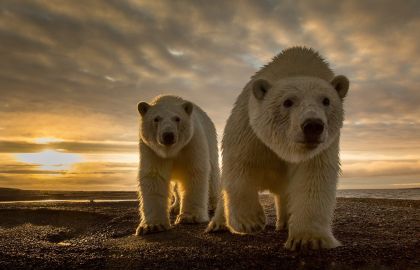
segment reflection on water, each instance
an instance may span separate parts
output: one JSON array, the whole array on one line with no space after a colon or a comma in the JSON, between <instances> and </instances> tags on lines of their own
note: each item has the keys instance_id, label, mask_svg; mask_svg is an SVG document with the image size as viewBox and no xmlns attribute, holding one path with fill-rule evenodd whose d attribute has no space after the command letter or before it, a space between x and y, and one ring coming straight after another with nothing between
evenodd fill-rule
<instances>
[{"instance_id":1,"label":"reflection on water","mask_svg":"<svg viewBox=\"0 0 420 270\"><path fill-rule=\"evenodd\" d=\"M137 201L135 192L92 192L89 194L84 194L83 199L80 199L81 192L60 192L60 195L70 199L35 199L29 197L28 200L23 200L26 198L21 196L18 200L12 201L13 199L9 198L9 200L0 201L0 203L37 203L41 202L46 203L58 203L62 202L81 203L87 203L116 202L133 202ZM347 190L337 190L337 197L346 198L370 198L393 199L420 200L420 189L351 189ZM116 197L116 199L106 199L106 197ZM268 192L263 192L260 194L268 194Z\"/></svg>"},{"instance_id":2,"label":"reflection on water","mask_svg":"<svg viewBox=\"0 0 420 270\"><path fill-rule=\"evenodd\" d=\"M80 200L77 199L73 200L34 200L22 201L24 200L18 201L0 201L0 204L6 203L4 204L15 203L40 203L38 202L47 203L55 203L59 202L72 203L90 203L95 204L93 203L110 202L131 202L138 201L135 199L112 199L84 200Z\"/></svg>"},{"instance_id":3,"label":"reflection on water","mask_svg":"<svg viewBox=\"0 0 420 270\"><path fill-rule=\"evenodd\" d=\"M337 197L342 198L362 198L383 199L393 199L416 200L420 200L420 188L413 188L411 189L353 189L337 190ZM261 194L268 194L268 192L266 191Z\"/></svg>"},{"instance_id":4,"label":"reflection on water","mask_svg":"<svg viewBox=\"0 0 420 270\"><path fill-rule=\"evenodd\" d=\"M415 188L411 189L360 189L338 190L337 197L352 198L373 198L396 199L420 200L420 188Z\"/></svg>"}]
</instances>

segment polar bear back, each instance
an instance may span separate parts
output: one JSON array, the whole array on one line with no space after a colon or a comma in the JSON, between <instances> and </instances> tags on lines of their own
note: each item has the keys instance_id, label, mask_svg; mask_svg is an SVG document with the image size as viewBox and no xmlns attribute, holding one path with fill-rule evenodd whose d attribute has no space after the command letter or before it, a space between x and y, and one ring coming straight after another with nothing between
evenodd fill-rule
<instances>
[{"instance_id":1,"label":"polar bear back","mask_svg":"<svg viewBox=\"0 0 420 270\"><path fill-rule=\"evenodd\" d=\"M258 71L251 79L265 79L271 81L275 81L282 78L298 76L305 76L316 77L327 81L331 81L335 75L324 58L311 48L301 47L293 47L283 51L273 58L273 60Z\"/></svg>"}]
</instances>

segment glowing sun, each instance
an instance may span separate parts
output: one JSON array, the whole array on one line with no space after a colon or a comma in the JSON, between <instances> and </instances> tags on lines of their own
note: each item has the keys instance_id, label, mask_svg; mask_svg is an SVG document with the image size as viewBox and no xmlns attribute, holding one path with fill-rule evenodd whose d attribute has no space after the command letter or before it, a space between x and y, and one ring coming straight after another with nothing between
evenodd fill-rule
<instances>
[{"instance_id":1,"label":"glowing sun","mask_svg":"<svg viewBox=\"0 0 420 270\"><path fill-rule=\"evenodd\" d=\"M53 150L48 150L37 153L29 153L15 154L18 160L26 163L33 164L40 166L40 169L56 171L61 170L67 170L75 163L82 161L82 157L80 155L68 153L64 153Z\"/></svg>"}]
</instances>

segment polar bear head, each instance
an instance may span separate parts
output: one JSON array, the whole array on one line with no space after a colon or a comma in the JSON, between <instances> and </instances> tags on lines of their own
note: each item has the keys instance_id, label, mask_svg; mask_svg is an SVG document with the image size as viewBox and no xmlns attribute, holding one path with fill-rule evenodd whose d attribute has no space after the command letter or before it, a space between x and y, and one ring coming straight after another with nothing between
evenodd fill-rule
<instances>
[{"instance_id":1,"label":"polar bear head","mask_svg":"<svg viewBox=\"0 0 420 270\"><path fill-rule=\"evenodd\" d=\"M147 145L159 156L163 158L174 158L184 146L191 140L193 133L193 126L192 115L194 107L193 103L186 101L178 102L158 102L152 105L145 102L140 102L138 105L138 110L141 116L140 133L141 140Z\"/></svg>"},{"instance_id":2,"label":"polar bear head","mask_svg":"<svg viewBox=\"0 0 420 270\"><path fill-rule=\"evenodd\" d=\"M327 148L338 136L343 123L343 100L347 93L349 86L349 81L345 76L339 75L329 82L316 77L300 76L284 78L272 83L264 79L257 79L251 82L250 88L249 112L250 124L258 138L281 158L290 162L300 162L311 158Z\"/></svg>"}]
</instances>

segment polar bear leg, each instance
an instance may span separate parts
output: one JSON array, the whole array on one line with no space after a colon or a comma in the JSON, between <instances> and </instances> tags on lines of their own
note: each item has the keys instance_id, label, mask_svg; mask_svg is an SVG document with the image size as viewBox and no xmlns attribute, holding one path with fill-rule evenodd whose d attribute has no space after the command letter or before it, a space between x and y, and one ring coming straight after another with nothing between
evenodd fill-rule
<instances>
[{"instance_id":1,"label":"polar bear leg","mask_svg":"<svg viewBox=\"0 0 420 270\"><path fill-rule=\"evenodd\" d=\"M162 231L169 229L170 225L168 209L169 203L169 180L158 177L145 176L140 178L139 182L140 188L139 194L140 202L140 211L141 221L136 231L136 235L140 235L145 234Z\"/></svg>"},{"instance_id":2,"label":"polar bear leg","mask_svg":"<svg viewBox=\"0 0 420 270\"><path fill-rule=\"evenodd\" d=\"M224 209L224 196L225 195L221 194L219 199L217 205L214 215L212 219L208 225L205 231L207 233L221 231L227 230Z\"/></svg>"},{"instance_id":3,"label":"polar bear leg","mask_svg":"<svg viewBox=\"0 0 420 270\"><path fill-rule=\"evenodd\" d=\"M290 215L288 223L289 235L285 247L291 250L310 248L312 249L327 248L334 248L342 244L334 238L332 231L331 224L335 205L336 179L337 171L330 167L318 168L322 163L318 161L309 161L297 167L291 179L289 189L289 209Z\"/></svg>"},{"instance_id":4,"label":"polar bear leg","mask_svg":"<svg viewBox=\"0 0 420 270\"><path fill-rule=\"evenodd\" d=\"M285 194L279 195L281 194L274 194L275 205L276 209L276 230L279 231L284 230L282 229L287 229L287 221L288 217L287 210L287 199Z\"/></svg>"},{"instance_id":5,"label":"polar bear leg","mask_svg":"<svg viewBox=\"0 0 420 270\"><path fill-rule=\"evenodd\" d=\"M171 184L172 202L171 200L170 212L173 214L179 214L180 208L180 201L177 183L173 182Z\"/></svg>"},{"instance_id":6,"label":"polar bear leg","mask_svg":"<svg viewBox=\"0 0 420 270\"><path fill-rule=\"evenodd\" d=\"M186 179L179 183L180 193L181 197L180 212L175 222L176 224L183 223L199 223L208 222L209 218L208 211L208 198L209 186L208 177L209 173L208 170L201 170L195 169L188 173Z\"/></svg>"},{"instance_id":7,"label":"polar bear leg","mask_svg":"<svg viewBox=\"0 0 420 270\"><path fill-rule=\"evenodd\" d=\"M246 171L241 173L240 172L236 173L229 172L226 179L230 179L226 186L225 204L226 208L225 214L226 214L227 225L231 232L241 234L255 233L264 229L266 221L266 218L262 207L259 201L259 196L257 187L253 184L255 179ZM235 175L235 179L231 176Z\"/></svg>"},{"instance_id":8,"label":"polar bear leg","mask_svg":"<svg viewBox=\"0 0 420 270\"><path fill-rule=\"evenodd\" d=\"M215 211L217 208L219 199L221 195L220 194L221 192L220 173L219 169L218 164L211 164L211 169L209 181L209 205L208 207L209 211Z\"/></svg>"}]
</instances>

